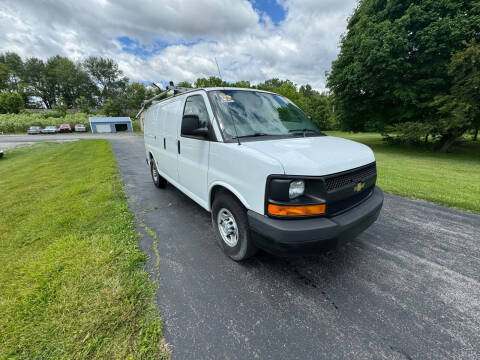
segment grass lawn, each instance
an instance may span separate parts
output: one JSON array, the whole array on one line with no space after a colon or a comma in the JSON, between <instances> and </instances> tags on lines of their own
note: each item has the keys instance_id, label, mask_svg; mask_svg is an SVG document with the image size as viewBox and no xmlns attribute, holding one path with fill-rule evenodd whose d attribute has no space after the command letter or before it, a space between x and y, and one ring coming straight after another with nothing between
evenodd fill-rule
<instances>
[{"instance_id":1,"label":"grass lawn","mask_svg":"<svg viewBox=\"0 0 480 360\"><path fill-rule=\"evenodd\" d=\"M380 135L372 133L350 133L329 131L329 135L341 137L364 143L372 148L377 159L378 175L378 184L384 191L412 198L422 199L459 209L480 213L480 142L466 141L460 146L452 148L450 153L443 154L420 147L407 147L387 144L383 143Z\"/></svg>"},{"instance_id":2,"label":"grass lawn","mask_svg":"<svg viewBox=\"0 0 480 360\"><path fill-rule=\"evenodd\" d=\"M143 268L146 258L139 249L132 215L128 207L114 156L106 140L84 140L65 144L44 144L8 151L0 163L0 358L37 359L63 358L68 359L97 358L106 359L167 358L168 354L162 342L161 323L153 301L154 287Z\"/></svg>"}]
</instances>

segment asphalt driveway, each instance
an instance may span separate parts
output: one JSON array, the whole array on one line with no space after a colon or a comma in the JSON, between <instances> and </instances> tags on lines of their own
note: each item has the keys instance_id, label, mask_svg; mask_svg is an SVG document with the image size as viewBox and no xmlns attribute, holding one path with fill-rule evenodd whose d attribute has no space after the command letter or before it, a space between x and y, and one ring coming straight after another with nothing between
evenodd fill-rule
<instances>
[{"instance_id":1,"label":"asphalt driveway","mask_svg":"<svg viewBox=\"0 0 480 360\"><path fill-rule=\"evenodd\" d=\"M148 266L153 278L158 279L157 301L165 323L164 335L172 351L172 359L472 359L480 358L480 216L456 211L419 201L414 201L386 194L383 212L378 221L355 241L334 252L322 256L282 259L263 253L240 265L225 257L215 243L208 213L173 187L161 191L153 186L145 159L142 136L129 136L110 140L125 184L130 205L137 218L138 231L144 234L140 246L150 256Z\"/></svg>"},{"instance_id":2,"label":"asphalt driveway","mask_svg":"<svg viewBox=\"0 0 480 360\"><path fill-rule=\"evenodd\" d=\"M75 141L83 139L102 139L121 138L135 136L135 134L129 132L115 133L99 133L93 134L89 132L81 133L73 132L75 133L40 134L30 135L0 135L0 149L6 149L13 148L17 146L30 145L40 142L62 142Z\"/></svg>"}]
</instances>

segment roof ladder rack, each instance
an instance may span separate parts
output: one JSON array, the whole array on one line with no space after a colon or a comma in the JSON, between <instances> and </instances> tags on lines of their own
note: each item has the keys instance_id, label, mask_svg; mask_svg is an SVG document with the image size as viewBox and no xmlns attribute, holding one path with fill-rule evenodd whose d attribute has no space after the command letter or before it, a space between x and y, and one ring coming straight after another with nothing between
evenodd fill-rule
<instances>
[{"instance_id":1,"label":"roof ladder rack","mask_svg":"<svg viewBox=\"0 0 480 360\"><path fill-rule=\"evenodd\" d=\"M145 107L169 92L172 91L174 95L188 91L189 91L193 90L190 88L182 87L178 87L174 85L173 81L169 81L169 86L166 87L166 90L164 90L160 93L151 98L146 100L142 102L142 106L140 110L137 114L134 119L137 119L140 115L145 109ZM152 82L152 86L153 85L159 89L162 90L158 85Z\"/></svg>"}]
</instances>

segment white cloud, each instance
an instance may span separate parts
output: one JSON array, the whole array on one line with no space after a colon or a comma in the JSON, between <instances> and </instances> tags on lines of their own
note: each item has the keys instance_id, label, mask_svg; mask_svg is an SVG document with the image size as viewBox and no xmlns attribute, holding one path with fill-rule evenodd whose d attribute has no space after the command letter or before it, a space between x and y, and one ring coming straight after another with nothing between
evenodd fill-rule
<instances>
[{"instance_id":1,"label":"white cloud","mask_svg":"<svg viewBox=\"0 0 480 360\"><path fill-rule=\"evenodd\" d=\"M255 83L272 77L287 78L299 84L309 83L316 88L325 88L325 74L337 54L340 35L345 31L347 18L353 10L356 0L282 0L278 2L287 10L286 18L276 26L262 13L257 12L248 0L194 0L160 1L146 0L140 1L86 0L75 2L12 0L4 0L0 9L0 52L14 51L25 57L47 57L58 54L80 60L91 55L107 56L116 60L127 76L134 80L160 80L192 81L196 78L217 75L217 70L214 59L216 57L222 69L222 75L227 81L249 80ZM153 55L141 57L124 51L118 37L125 36L153 51L159 40L166 46Z\"/></svg>"}]
</instances>

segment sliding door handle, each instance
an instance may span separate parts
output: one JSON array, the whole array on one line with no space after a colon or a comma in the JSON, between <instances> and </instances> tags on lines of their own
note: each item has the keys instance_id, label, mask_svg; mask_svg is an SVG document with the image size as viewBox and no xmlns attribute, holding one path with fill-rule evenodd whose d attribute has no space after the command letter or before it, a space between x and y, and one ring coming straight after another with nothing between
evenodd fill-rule
<instances>
[{"instance_id":1,"label":"sliding door handle","mask_svg":"<svg viewBox=\"0 0 480 360\"><path fill-rule=\"evenodd\" d=\"M180 140L177 140L177 146L178 154L180 154L181 153L180 148Z\"/></svg>"}]
</instances>

